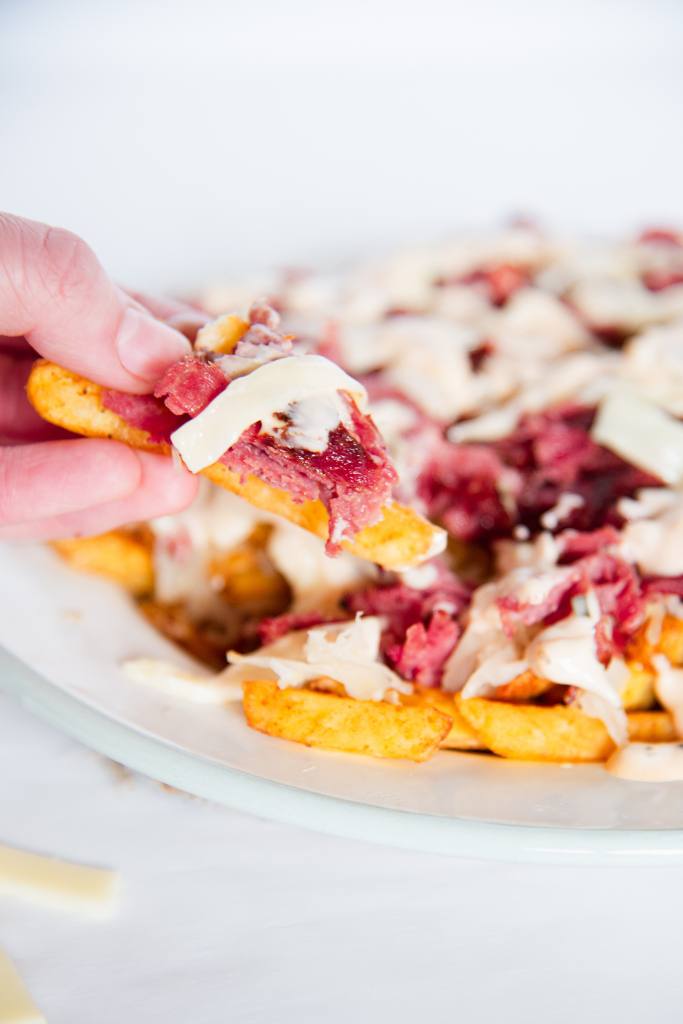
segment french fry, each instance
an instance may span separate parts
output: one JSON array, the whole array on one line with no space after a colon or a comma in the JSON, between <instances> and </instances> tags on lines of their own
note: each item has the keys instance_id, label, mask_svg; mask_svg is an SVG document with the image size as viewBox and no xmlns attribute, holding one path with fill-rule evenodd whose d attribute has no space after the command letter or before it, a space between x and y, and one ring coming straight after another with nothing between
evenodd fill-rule
<instances>
[{"instance_id":1,"label":"french fry","mask_svg":"<svg viewBox=\"0 0 683 1024\"><path fill-rule=\"evenodd\" d=\"M116 530L90 537L67 539L53 542L52 546L74 569L107 577L120 585L135 597L142 597L151 593L154 585L154 568L151 542L142 531Z\"/></svg>"},{"instance_id":2,"label":"french fry","mask_svg":"<svg viewBox=\"0 0 683 1024\"><path fill-rule=\"evenodd\" d=\"M360 701L325 692L301 688L280 689L275 682L255 680L244 683L244 709L248 725L269 735L319 748L362 754L376 757L406 759L420 762L426 760L438 747L450 730L451 719L432 706L402 706L386 702Z\"/></svg>"},{"instance_id":3,"label":"french fry","mask_svg":"<svg viewBox=\"0 0 683 1024\"><path fill-rule=\"evenodd\" d=\"M265 550L266 541L271 531L270 524L260 524L244 542L227 551L219 552L209 561L208 572L212 584L228 604L244 615L261 617L276 615L286 611L291 599L291 590L285 578L275 569Z\"/></svg>"},{"instance_id":4,"label":"french fry","mask_svg":"<svg viewBox=\"0 0 683 1024\"><path fill-rule=\"evenodd\" d=\"M659 640L656 646L658 652L664 654L674 667L683 665L683 620L669 615L664 618Z\"/></svg>"},{"instance_id":5,"label":"french fry","mask_svg":"<svg viewBox=\"0 0 683 1024\"><path fill-rule=\"evenodd\" d=\"M47 421L84 436L115 439L139 449L168 454L169 446L152 442L146 431L130 426L117 414L105 408L101 400L102 387L49 362L37 361L27 383L27 394L34 408ZM351 553L391 570L403 569L417 564L436 553L444 533L407 507L393 503L385 507L383 518L377 523L361 531L352 539L341 543ZM320 501L295 502L287 492L273 487L252 475L244 479L218 461L201 472L213 482L242 497L253 505L286 519L325 539L328 535L328 513Z\"/></svg>"},{"instance_id":6,"label":"french fry","mask_svg":"<svg viewBox=\"0 0 683 1024\"><path fill-rule=\"evenodd\" d=\"M515 702L524 702L530 700L548 691L553 685L550 681L535 675L530 670L526 670L506 684L497 687L495 694L497 699Z\"/></svg>"},{"instance_id":7,"label":"french fry","mask_svg":"<svg viewBox=\"0 0 683 1024\"><path fill-rule=\"evenodd\" d=\"M673 717L668 711L632 711L627 713L629 734L629 739L634 742L656 743L673 741L678 737Z\"/></svg>"},{"instance_id":8,"label":"french fry","mask_svg":"<svg viewBox=\"0 0 683 1024\"><path fill-rule=\"evenodd\" d=\"M461 699L459 694L451 694L435 688L417 688L413 694L402 697L402 703L407 706L428 706L436 708L451 719L451 727L440 743L441 749L462 750L482 750L486 748L460 711L460 705Z\"/></svg>"},{"instance_id":9,"label":"french fry","mask_svg":"<svg viewBox=\"0 0 683 1024\"><path fill-rule=\"evenodd\" d=\"M584 762L603 761L614 751L615 746L602 721L588 716L576 708L560 705L550 707L514 704L480 698L470 698L459 703L462 715L486 747L500 756L513 759L564 762ZM667 712L638 711L627 714L630 739L648 742L657 742L675 737L673 721Z\"/></svg>"},{"instance_id":10,"label":"french fry","mask_svg":"<svg viewBox=\"0 0 683 1024\"><path fill-rule=\"evenodd\" d=\"M637 661L628 660L627 665L629 672L628 679L624 688L620 694L623 706L627 710L647 710L655 704L655 692L654 688L655 674L650 668Z\"/></svg>"}]
</instances>

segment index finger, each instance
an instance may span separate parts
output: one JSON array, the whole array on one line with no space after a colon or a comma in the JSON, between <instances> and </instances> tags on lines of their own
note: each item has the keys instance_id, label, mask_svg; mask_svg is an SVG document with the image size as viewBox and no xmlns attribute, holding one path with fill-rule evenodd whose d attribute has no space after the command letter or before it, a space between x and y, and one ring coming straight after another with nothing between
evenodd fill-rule
<instances>
[{"instance_id":1,"label":"index finger","mask_svg":"<svg viewBox=\"0 0 683 1024\"><path fill-rule=\"evenodd\" d=\"M148 392L167 367L189 351L188 342L180 332L156 319L125 296L111 281L87 244L71 232L0 213L0 335L25 336L35 350L45 357L92 380L110 387L135 393Z\"/></svg>"}]
</instances>

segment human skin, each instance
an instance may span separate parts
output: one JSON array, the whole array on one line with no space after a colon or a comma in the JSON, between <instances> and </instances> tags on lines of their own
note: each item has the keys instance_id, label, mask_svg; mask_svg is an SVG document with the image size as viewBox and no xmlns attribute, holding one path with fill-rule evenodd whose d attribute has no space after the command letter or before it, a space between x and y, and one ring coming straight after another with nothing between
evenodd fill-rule
<instances>
[{"instance_id":1,"label":"human skin","mask_svg":"<svg viewBox=\"0 0 683 1024\"><path fill-rule=\"evenodd\" d=\"M105 386L138 394L149 393L164 369L189 351L188 338L204 318L182 304L127 293L111 281L88 245L69 231L0 213L0 540L51 539L97 533L128 523L175 512L187 506L196 494L197 480L167 457L135 451L115 441L74 438L42 421L26 400L25 385L33 361L40 355Z\"/></svg>"}]
</instances>

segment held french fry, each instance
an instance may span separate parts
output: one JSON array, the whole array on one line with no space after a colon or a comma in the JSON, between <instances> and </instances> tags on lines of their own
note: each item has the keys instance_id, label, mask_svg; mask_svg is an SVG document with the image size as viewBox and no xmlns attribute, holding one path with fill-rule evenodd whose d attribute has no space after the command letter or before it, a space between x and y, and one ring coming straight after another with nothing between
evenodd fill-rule
<instances>
[{"instance_id":1,"label":"held french fry","mask_svg":"<svg viewBox=\"0 0 683 1024\"><path fill-rule=\"evenodd\" d=\"M130 426L117 414L105 408L101 401L101 387L52 363L39 361L34 366L27 385L27 394L36 411L47 421L84 436L114 439L139 449L168 454L169 446L151 442L146 431ZM389 569L402 569L417 564L436 553L444 533L407 507L394 503L386 507L381 521L361 531L351 540L342 542L342 546L351 553ZM284 518L325 539L328 534L328 513L320 501L295 502L287 492L270 486L253 475L244 479L218 461L201 472L215 483L244 498L252 505Z\"/></svg>"},{"instance_id":2,"label":"held french fry","mask_svg":"<svg viewBox=\"0 0 683 1024\"><path fill-rule=\"evenodd\" d=\"M427 759L450 732L451 719L432 706L404 706L381 702L355 700L331 693L301 688L280 689L273 681L255 680L244 683L244 709L247 722L251 727L269 735L315 747L385 758L407 759L419 762Z\"/></svg>"}]
</instances>

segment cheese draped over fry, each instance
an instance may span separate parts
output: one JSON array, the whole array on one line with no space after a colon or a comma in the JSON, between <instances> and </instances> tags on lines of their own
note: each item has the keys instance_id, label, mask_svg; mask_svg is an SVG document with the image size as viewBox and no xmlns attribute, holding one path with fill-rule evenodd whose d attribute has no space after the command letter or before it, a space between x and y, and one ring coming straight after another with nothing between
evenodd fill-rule
<instances>
[{"instance_id":1,"label":"cheese draped over fry","mask_svg":"<svg viewBox=\"0 0 683 1024\"><path fill-rule=\"evenodd\" d=\"M354 622L323 626L304 631L295 631L249 655L230 652L228 656L230 666L225 677L231 681L259 678L274 680L283 688L303 685L313 680L326 677L342 684L350 697L360 700L382 700L390 690L406 694L412 692L412 686L379 661L382 623L378 617L358 617Z\"/></svg>"}]
</instances>

